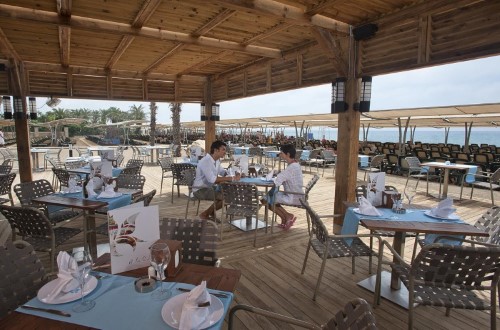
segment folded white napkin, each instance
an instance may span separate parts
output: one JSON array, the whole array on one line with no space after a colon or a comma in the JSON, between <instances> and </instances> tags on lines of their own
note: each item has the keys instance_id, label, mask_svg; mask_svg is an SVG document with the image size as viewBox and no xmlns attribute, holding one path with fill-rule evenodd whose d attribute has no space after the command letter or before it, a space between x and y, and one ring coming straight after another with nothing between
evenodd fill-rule
<instances>
[{"instance_id":1,"label":"folded white napkin","mask_svg":"<svg viewBox=\"0 0 500 330\"><path fill-rule=\"evenodd\" d=\"M43 302L51 302L62 293L63 294L68 292L78 287L78 280L77 282L71 274L77 270L77 265L75 261L68 253L64 251L60 251L57 257L58 271L57 277L55 285L53 289L47 297L43 298Z\"/></svg>"},{"instance_id":2,"label":"folded white napkin","mask_svg":"<svg viewBox=\"0 0 500 330\"><path fill-rule=\"evenodd\" d=\"M274 170L271 170L266 176L266 180L268 181L272 181L273 179L274 174Z\"/></svg>"},{"instance_id":3,"label":"folded white napkin","mask_svg":"<svg viewBox=\"0 0 500 330\"><path fill-rule=\"evenodd\" d=\"M112 177L112 162L106 159L103 159L102 162L101 171L101 175L109 178Z\"/></svg>"},{"instance_id":4,"label":"folded white napkin","mask_svg":"<svg viewBox=\"0 0 500 330\"><path fill-rule=\"evenodd\" d=\"M98 197L99 198L109 198L121 196L121 193L115 193L113 185L108 185L104 188L106 189L100 193Z\"/></svg>"},{"instance_id":5,"label":"folded white napkin","mask_svg":"<svg viewBox=\"0 0 500 330\"><path fill-rule=\"evenodd\" d=\"M93 178L90 178L86 186L86 190L89 197L93 197L97 195L94 190L94 182Z\"/></svg>"},{"instance_id":6,"label":"folded white napkin","mask_svg":"<svg viewBox=\"0 0 500 330\"><path fill-rule=\"evenodd\" d=\"M447 218L456 211L456 208L453 208L453 199L449 198L446 199L441 201L436 207L431 209L432 216L433 215L438 217Z\"/></svg>"},{"instance_id":7,"label":"folded white napkin","mask_svg":"<svg viewBox=\"0 0 500 330\"><path fill-rule=\"evenodd\" d=\"M201 324L204 322L209 315L209 307L198 307L198 304L201 304L211 300L210 295L206 288L206 281L202 281L200 285L192 289L188 294L188 296L182 307L181 317L179 325L179 330L199 329Z\"/></svg>"},{"instance_id":8,"label":"folded white napkin","mask_svg":"<svg viewBox=\"0 0 500 330\"><path fill-rule=\"evenodd\" d=\"M364 196L362 196L358 199L359 203L359 212L363 214L364 215L366 215L379 216L383 214L375 208Z\"/></svg>"}]
</instances>

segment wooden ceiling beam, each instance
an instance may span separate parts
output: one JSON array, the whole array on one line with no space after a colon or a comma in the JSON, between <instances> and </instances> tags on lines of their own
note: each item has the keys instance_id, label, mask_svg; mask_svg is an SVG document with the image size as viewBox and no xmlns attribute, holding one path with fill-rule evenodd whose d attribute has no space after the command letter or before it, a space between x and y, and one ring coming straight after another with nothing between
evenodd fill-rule
<instances>
[{"instance_id":1,"label":"wooden ceiling beam","mask_svg":"<svg viewBox=\"0 0 500 330\"><path fill-rule=\"evenodd\" d=\"M114 52L112 56L111 56L106 64L105 68L109 70L111 70L117 62L121 56L122 56L133 41L136 38L133 36L124 36L121 40L118 46L116 47Z\"/></svg>"},{"instance_id":2,"label":"wooden ceiling beam","mask_svg":"<svg viewBox=\"0 0 500 330\"><path fill-rule=\"evenodd\" d=\"M19 54L17 53L15 49L6 36L1 28L0 29L0 52L8 59L13 60L18 63L21 62L21 58Z\"/></svg>"},{"instance_id":3,"label":"wooden ceiling beam","mask_svg":"<svg viewBox=\"0 0 500 330\"><path fill-rule=\"evenodd\" d=\"M241 44L250 44L257 41L264 39L273 35L290 27L294 25L290 23L282 23L275 26L274 26L266 31L262 32L255 36L247 40L243 43Z\"/></svg>"},{"instance_id":4,"label":"wooden ceiling beam","mask_svg":"<svg viewBox=\"0 0 500 330\"><path fill-rule=\"evenodd\" d=\"M231 55L235 53L231 51L223 51L213 56L212 56L202 61L197 63L190 67L185 69L182 71L178 73L178 75L182 75L193 71L197 69L205 66L220 59Z\"/></svg>"},{"instance_id":5,"label":"wooden ceiling beam","mask_svg":"<svg viewBox=\"0 0 500 330\"><path fill-rule=\"evenodd\" d=\"M225 9L215 17L205 24L193 32L191 34L192 37L197 37L201 36L205 34L217 26L225 21L230 17L234 15L236 12L235 10Z\"/></svg>"},{"instance_id":6,"label":"wooden ceiling beam","mask_svg":"<svg viewBox=\"0 0 500 330\"><path fill-rule=\"evenodd\" d=\"M162 30L154 28L144 27L139 29L123 23L102 20L72 15L70 22L65 22L56 13L45 11L0 4L0 16L5 17L41 22L51 24L66 24L74 28L104 32L122 35L128 35L174 41L182 43L216 48L237 51L257 56L272 58L279 58L281 55L281 50L271 48L248 45L241 45L232 41L203 37L195 38L188 34L184 33Z\"/></svg>"},{"instance_id":7,"label":"wooden ceiling beam","mask_svg":"<svg viewBox=\"0 0 500 330\"><path fill-rule=\"evenodd\" d=\"M258 13L264 13L287 21L295 25L301 25L316 26L331 30L338 34L349 35L349 24L320 15L309 16L305 10L286 4L270 0L250 0L246 1L236 0L215 0L213 1L227 8L246 11L251 10Z\"/></svg>"},{"instance_id":8,"label":"wooden ceiling beam","mask_svg":"<svg viewBox=\"0 0 500 330\"><path fill-rule=\"evenodd\" d=\"M340 76L347 77L348 71L348 57L344 52L342 48L341 42L338 37L333 36L330 31L322 28L315 27L311 29L313 34L321 47L330 55L329 58Z\"/></svg>"},{"instance_id":9,"label":"wooden ceiling beam","mask_svg":"<svg viewBox=\"0 0 500 330\"><path fill-rule=\"evenodd\" d=\"M183 44L179 43L175 46L169 51L163 55L154 62L144 70L144 73L148 73L158 66L169 57L173 55L175 53L183 49L186 46Z\"/></svg>"},{"instance_id":10,"label":"wooden ceiling beam","mask_svg":"<svg viewBox=\"0 0 500 330\"><path fill-rule=\"evenodd\" d=\"M324 0L326 1L322 1L317 4L308 7L306 11L305 10L305 14L311 16L316 15L320 13L324 10L333 6L347 2L349 0Z\"/></svg>"},{"instance_id":11,"label":"wooden ceiling beam","mask_svg":"<svg viewBox=\"0 0 500 330\"><path fill-rule=\"evenodd\" d=\"M56 0L57 6L57 11L58 15L66 17L71 17L72 7L72 0Z\"/></svg>"},{"instance_id":12,"label":"wooden ceiling beam","mask_svg":"<svg viewBox=\"0 0 500 330\"><path fill-rule=\"evenodd\" d=\"M70 28L66 26L60 26L58 27L59 31L59 43L60 51L61 63L64 67L68 67L70 64L70 48L71 32L71 28Z\"/></svg>"},{"instance_id":13,"label":"wooden ceiling beam","mask_svg":"<svg viewBox=\"0 0 500 330\"><path fill-rule=\"evenodd\" d=\"M137 28L141 28L149 19L154 13L160 4L161 4L162 0L145 0L141 8L131 25L132 27Z\"/></svg>"}]
</instances>

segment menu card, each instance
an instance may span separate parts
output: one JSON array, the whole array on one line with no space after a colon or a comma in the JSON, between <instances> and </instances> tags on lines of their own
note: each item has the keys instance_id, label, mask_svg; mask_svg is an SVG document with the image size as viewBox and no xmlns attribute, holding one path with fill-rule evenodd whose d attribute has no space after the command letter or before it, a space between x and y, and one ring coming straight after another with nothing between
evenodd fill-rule
<instances>
[{"instance_id":1,"label":"menu card","mask_svg":"<svg viewBox=\"0 0 500 330\"><path fill-rule=\"evenodd\" d=\"M369 181L367 184L367 198L370 203L374 206L379 206L383 204L382 194L385 189L385 172L380 172L378 173L369 173Z\"/></svg>"},{"instance_id":2,"label":"menu card","mask_svg":"<svg viewBox=\"0 0 500 330\"><path fill-rule=\"evenodd\" d=\"M160 238L159 225L159 209L158 205L145 207L132 204L132 205L108 211L108 229L110 242L111 270L112 274L149 266L150 264L150 253L149 246Z\"/></svg>"}]
</instances>

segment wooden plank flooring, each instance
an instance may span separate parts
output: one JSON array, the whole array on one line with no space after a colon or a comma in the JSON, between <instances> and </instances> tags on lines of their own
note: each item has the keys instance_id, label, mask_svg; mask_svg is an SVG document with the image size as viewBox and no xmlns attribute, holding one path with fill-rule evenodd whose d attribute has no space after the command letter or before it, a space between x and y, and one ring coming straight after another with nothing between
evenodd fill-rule
<instances>
[{"instance_id":1,"label":"wooden plank flooring","mask_svg":"<svg viewBox=\"0 0 500 330\"><path fill-rule=\"evenodd\" d=\"M368 276L368 262L366 258L357 258L356 263L356 274L351 274L351 260L347 258L328 260L319 293L316 301L311 301L321 262L315 254L311 253L304 275L301 275L307 240L307 226L304 210L297 209L298 220L292 230L284 231L276 227L273 235L262 230L258 233L257 248L253 248L253 232L245 233L225 224L223 239L219 244L218 253L224 267L239 269L243 272L236 291L235 303L248 304L319 324L325 322L348 301L356 297L361 297L371 304L373 300L372 293L355 284ZM489 329L489 312L475 311L451 310L451 317L446 317L444 308L418 307L415 311L415 329ZM161 169L156 165L144 165L142 173L146 176L145 193L156 188L158 192L152 203L160 206L160 217L184 217L187 198L184 194L186 190L181 188L181 197L174 196L174 204L171 203L171 179L165 179L162 195L160 191ZM311 191L310 204L318 214L333 214L334 189L335 181L332 175L332 169L326 169L325 174ZM383 299L381 306L375 309L379 329L405 329L407 325L407 311ZM476 189L474 193L474 200L465 199L454 204L458 207L457 213L465 220L472 223L490 206L489 191ZM236 329L289 329L289 326L239 312L236 324ZM436 199L425 196L425 184L423 184L413 202L420 206L431 207L437 204ZM406 178L388 175L385 184L397 186L398 190L403 191ZM62 248L67 249L81 245L82 237L78 235ZM45 178L52 181L52 174L49 170L34 174L34 179ZM407 239L406 258L410 259L413 246L413 239ZM449 194L457 199L460 191L459 187L450 185ZM189 210L189 217L195 217L196 207L191 203ZM306 183L312 176L308 169L304 171ZM437 191L438 183L430 183L430 191ZM106 243L108 238L98 235L99 243ZM469 197L470 188L464 188L464 197ZM127 160L132 156L131 150L127 150L125 154ZM41 257L47 265L49 259L42 253ZM205 209L209 204L205 201L200 208ZM5 227L5 223L0 222L0 231ZM363 175L360 171L357 177L362 179ZM332 222L328 220L328 227L332 228ZM85 140L78 143L92 144ZM78 225L77 221L67 225ZM0 237L6 236L3 230ZM377 266L374 260L373 271Z\"/></svg>"}]
</instances>

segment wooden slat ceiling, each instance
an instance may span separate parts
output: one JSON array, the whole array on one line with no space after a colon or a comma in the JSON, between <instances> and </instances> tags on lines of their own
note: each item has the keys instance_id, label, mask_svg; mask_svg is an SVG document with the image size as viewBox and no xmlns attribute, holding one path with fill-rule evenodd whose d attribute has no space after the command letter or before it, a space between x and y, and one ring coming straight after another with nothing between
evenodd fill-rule
<instances>
[{"instance_id":1,"label":"wooden slat ceiling","mask_svg":"<svg viewBox=\"0 0 500 330\"><path fill-rule=\"evenodd\" d=\"M500 54L500 1L455 0L315 0L105 0L0 0L0 64L4 64L7 70L0 70L0 94L11 95L22 89L26 95L74 98L179 102L202 102L209 93L216 102L328 83L352 69L359 75L377 75ZM349 41L350 30L372 22L378 26L375 36L353 43ZM359 63L357 68L346 68L345 55L352 51L357 51Z\"/></svg>"},{"instance_id":2,"label":"wooden slat ceiling","mask_svg":"<svg viewBox=\"0 0 500 330\"><path fill-rule=\"evenodd\" d=\"M374 111L363 113L360 120L361 124L367 126L368 124L374 127L396 127L399 125L398 118L403 126L409 117L409 126L428 127L444 127L463 126L471 123L476 127L495 127L500 126L500 103L492 104L462 105L443 107L420 108L404 109L397 109ZM315 126L338 127L338 114L308 114L306 115L284 116L232 119L221 120L216 124L218 128L233 127L237 128L292 127L311 127ZM189 122L182 125L186 127L204 127L204 122Z\"/></svg>"}]
</instances>

